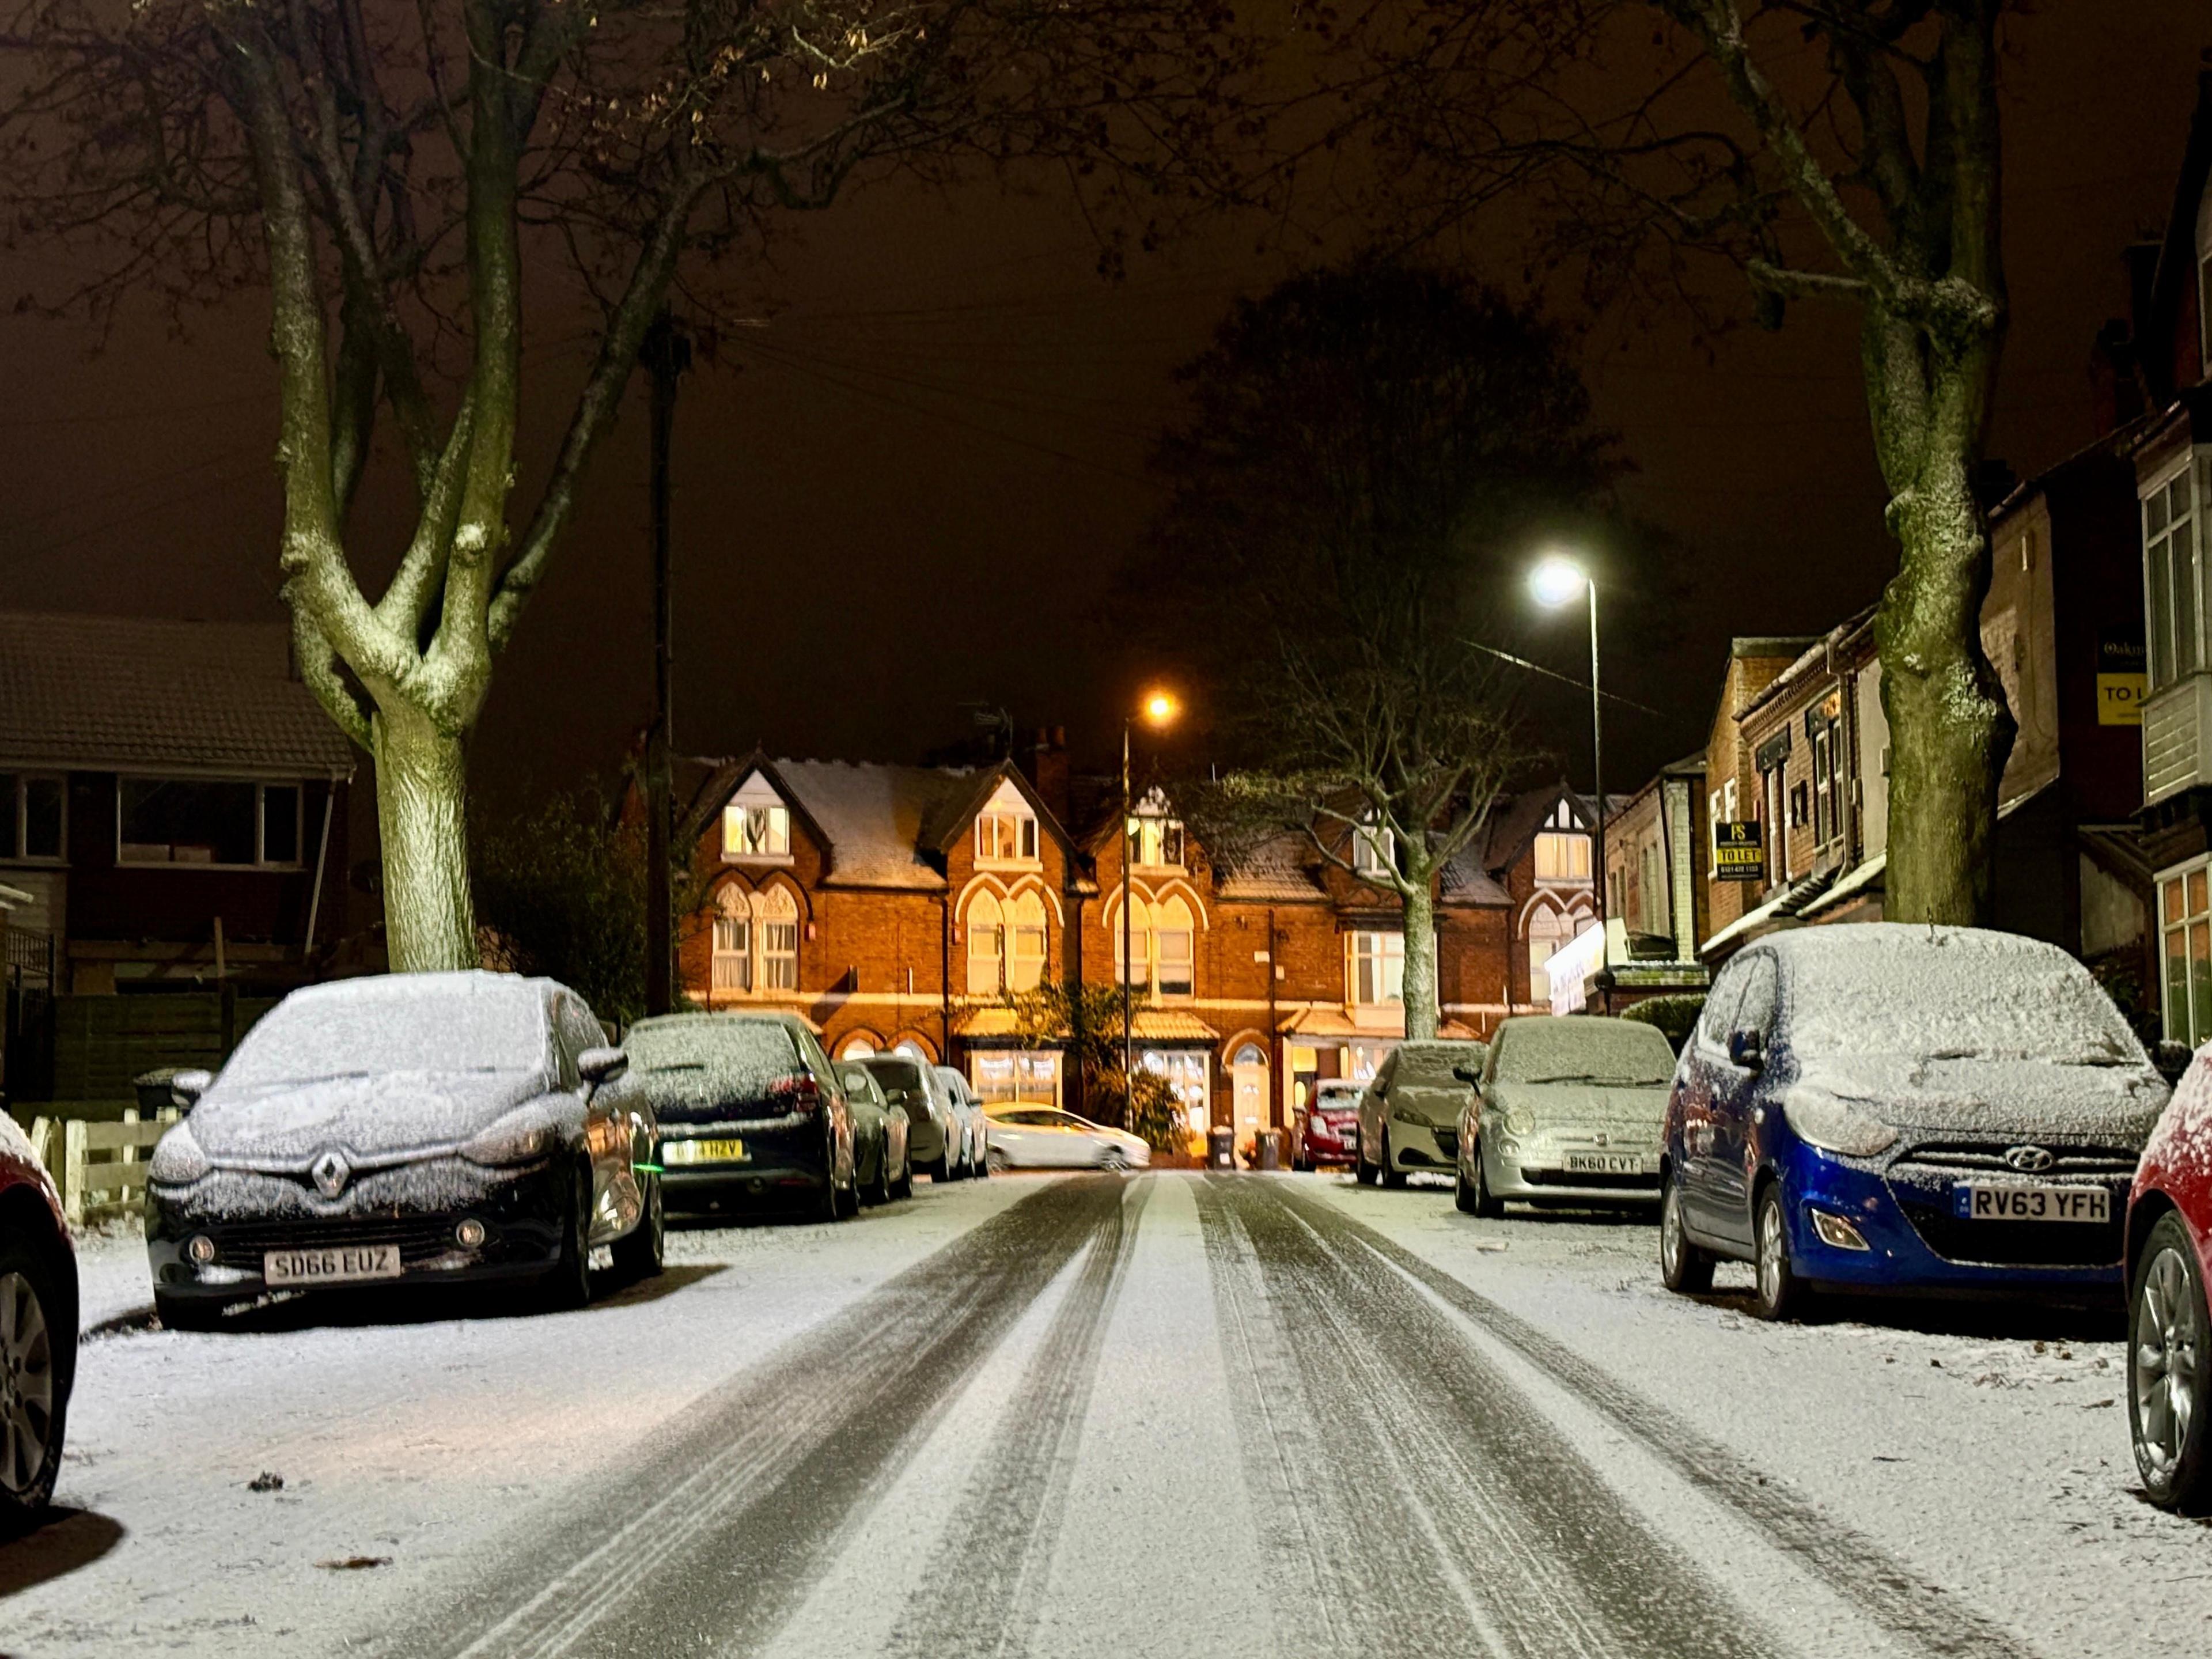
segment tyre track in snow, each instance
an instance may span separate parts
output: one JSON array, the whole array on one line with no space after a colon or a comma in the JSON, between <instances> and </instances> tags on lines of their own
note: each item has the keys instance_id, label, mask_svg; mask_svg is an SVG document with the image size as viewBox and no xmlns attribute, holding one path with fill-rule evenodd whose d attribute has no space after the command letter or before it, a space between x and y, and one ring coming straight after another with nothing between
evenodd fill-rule
<instances>
[{"instance_id":1,"label":"tyre track in snow","mask_svg":"<svg viewBox=\"0 0 2212 1659\"><path fill-rule=\"evenodd\" d=\"M1123 1181L1092 1176L1048 1186L975 1228L688 1407L655 1433L624 1466L529 1517L453 1602L375 1649L392 1659L634 1659L635 1656L743 1652L764 1644L836 1559L835 1535L884 1491L925 1438L934 1419L1041 1293L1087 1244L1117 1244L1122 1236Z\"/></svg>"},{"instance_id":2,"label":"tyre track in snow","mask_svg":"<svg viewBox=\"0 0 2212 1659\"><path fill-rule=\"evenodd\" d=\"M931 1600L919 1618L894 1628L888 1651L904 1659L991 1659L1030 1652L1111 1312L1133 1252L1150 1180L1130 1183L1127 1199L1111 1222L1093 1236L1086 1259L1034 1356L945 1534L958 1543L968 1593L953 1601Z\"/></svg>"},{"instance_id":3,"label":"tyre track in snow","mask_svg":"<svg viewBox=\"0 0 2212 1659\"><path fill-rule=\"evenodd\" d=\"M2033 1650L2006 1629L1864 1536L1766 1478L1754 1465L1519 1316L1325 1200L1292 1194L1275 1199L1347 1259L1364 1253L1399 1284L1398 1304L1421 1305L1418 1285L1552 1377L1583 1402L1633 1437L1650 1455L1694 1486L1741 1516L1760 1534L1890 1635L1942 1659L2032 1659Z\"/></svg>"},{"instance_id":4,"label":"tyre track in snow","mask_svg":"<svg viewBox=\"0 0 2212 1659\"><path fill-rule=\"evenodd\" d=\"M1765 1659L1771 1650L1747 1621L1717 1614L1729 1601L1683 1553L1650 1528L1439 1310L1365 1251L1351 1250L1284 1203L1277 1182L1214 1176L1200 1190L1200 1208L1229 1360L1260 1409L1239 1424L1272 1576L1284 1603L1306 1616L1278 1633L1283 1654L1412 1659L1458 1654L1499 1659Z\"/></svg>"}]
</instances>

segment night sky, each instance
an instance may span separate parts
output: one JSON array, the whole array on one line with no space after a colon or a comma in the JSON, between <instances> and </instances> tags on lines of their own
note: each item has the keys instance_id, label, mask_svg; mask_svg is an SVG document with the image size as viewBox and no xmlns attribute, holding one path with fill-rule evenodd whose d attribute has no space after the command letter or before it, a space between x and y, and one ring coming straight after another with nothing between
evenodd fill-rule
<instances>
[{"instance_id":1,"label":"night sky","mask_svg":"<svg viewBox=\"0 0 2212 1659\"><path fill-rule=\"evenodd\" d=\"M759 279L761 327L726 331L719 362L687 380L677 422L678 744L686 750L907 760L972 730L963 701L1006 708L1020 724L1069 726L1082 763L1104 765L1137 669L1095 610L1157 503L1144 454L1176 404L1169 370L1201 344L1231 297L1265 289L1294 262L1244 226L1216 225L1109 283L1094 274L1097 245L1063 193L1036 179L1017 193L985 182L945 197L895 183L854 197L781 248ZM1704 741L1729 635L1816 631L1875 598L1890 569L1848 313L1797 307L1784 333L1727 336L1709 360L1685 328L1590 320L1585 371L1639 471L1626 488L1634 507L1682 538L1691 600L1675 637L1656 642L1626 614L1607 617L1607 683L1668 714L1610 715L1608 782L1624 788ZM246 295L173 339L158 317L129 318L103 349L82 327L0 318L0 605L277 621L273 380L260 297ZM2012 30L2005 204L2013 321L1990 453L2031 473L2094 437L2090 345L2101 322L2125 310L2121 248L2163 224L2211 21L2186 0L2049 0ZM499 672L478 735L477 776L501 795L613 768L650 695L642 385L587 483L584 512ZM548 449L588 350L545 276L530 378L529 454ZM1574 772L1587 770L1587 735L1572 692L1543 691L1532 705ZM1572 665L1573 629L1531 615L1522 635L1497 643ZM68 270L21 260L0 268L0 295L55 285ZM1370 228L1342 218L1315 225L1320 252L1349 252ZM395 540L397 522L372 499L360 520L366 544Z\"/></svg>"}]
</instances>

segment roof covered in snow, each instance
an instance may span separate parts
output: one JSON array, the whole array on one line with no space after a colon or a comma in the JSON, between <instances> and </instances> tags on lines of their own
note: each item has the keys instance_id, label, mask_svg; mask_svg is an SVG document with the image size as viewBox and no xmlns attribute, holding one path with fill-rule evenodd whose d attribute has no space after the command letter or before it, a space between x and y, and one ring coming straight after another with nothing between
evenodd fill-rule
<instances>
[{"instance_id":1,"label":"roof covered in snow","mask_svg":"<svg viewBox=\"0 0 2212 1659\"><path fill-rule=\"evenodd\" d=\"M207 623L55 613L0 612L0 765L290 776L343 775L356 763L356 752L292 672L289 628L283 623Z\"/></svg>"}]
</instances>

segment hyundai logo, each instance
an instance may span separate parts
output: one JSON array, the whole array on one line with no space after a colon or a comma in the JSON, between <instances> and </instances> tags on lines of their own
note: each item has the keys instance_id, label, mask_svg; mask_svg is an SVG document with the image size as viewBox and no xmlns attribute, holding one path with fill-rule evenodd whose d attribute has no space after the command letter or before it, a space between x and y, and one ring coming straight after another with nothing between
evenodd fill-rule
<instances>
[{"instance_id":1,"label":"hyundai logo","mask_svg":"<svg viewBox=\"0 0 2212 1659\"><path fill-rule=\"evenodd\" d=\"M326 1200L337 1198L343 1189L350 1173L349 1166L343 1155L334 1149L319 1155L310 1166L310 1172L319 1193Z\"/></svg>"},{"instance_id":2,"label":"hyundai logo","mask_svg":"<svg viewBox=\"0 0 2212 1659\"><path fill-rule=\"evenodd\" d=\"M2024 1174L2039 1174L2049 1170L2056 1162L2056 1156L2047 1149L2033 1146L2022 1146L2009 1149L2003 1155L2006 1163L2014 1170Z\"/></svg>"}]
</instances>

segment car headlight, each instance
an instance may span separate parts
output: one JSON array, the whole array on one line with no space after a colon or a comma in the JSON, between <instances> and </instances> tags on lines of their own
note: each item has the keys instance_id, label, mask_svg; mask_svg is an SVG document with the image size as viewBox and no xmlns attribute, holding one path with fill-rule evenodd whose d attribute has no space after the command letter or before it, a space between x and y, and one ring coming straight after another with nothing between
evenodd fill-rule
<instances>
[{"instance_id":1,"label":"car headlight","mask_svg":"<svg viewBox=\"0 0 2212 1659\"><path fill-rule=\"evenodd\" d=\"M506 1166L529 1163L551 1155L560 1145L560 1130L538 1107L532 1106L513 1111L495 1121L460 1146L460 1156L473 1163L490 1166Z\"/></svg>"},{"instance_id":2,"label":"car headlight","mask_svg":"<svg viewBox=\"0 0 2212 1659\"><path fill-rule=\"evenodd\" d=\"M188 1185L210 1173L213 1166L192 1135L187 1123L179 1121L165 1133L155 1148L148 1170L149 1180L161 1185Z\"/></svg>"},{"instance_id":3,"label":"car headlight","mask_svg":"<svg viewBox=\"0 0 2212 1659\"><path fill-rule=\"evenodd\" d=\"M1787 1091L1781 1103L1787 1122L1800 1139L1816 1148L1851 1157L1874 1157L1898 1141L1898 1132L1855 1105L1824 1090L1801 1085Z\"/></svg>"},{"instance_id":4,"label":"car headlight","mask_svg":"<svg viewBox=\"0 0 2212 1659\"><path fill-rule=\"evenodd\" d=\"M1523 1136L1533 1134L1537 1127L1536 1121L1533 1114L1524 1109L1514 1109L1505 1112L1504 1121L1505 1128L1511 1134Z\"/></svg>"}]
</instances>

